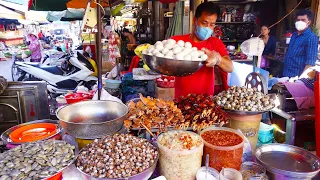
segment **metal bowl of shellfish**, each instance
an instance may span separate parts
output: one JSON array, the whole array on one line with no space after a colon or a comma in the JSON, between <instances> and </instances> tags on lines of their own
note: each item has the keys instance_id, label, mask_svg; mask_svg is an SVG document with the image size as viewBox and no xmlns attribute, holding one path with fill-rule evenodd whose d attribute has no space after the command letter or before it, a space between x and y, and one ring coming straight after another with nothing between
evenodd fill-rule
<instances>
[{"instance_id":1,"label":"metal bowl of shellfish","mask_svg":"<svg viewBox=\"0 0 320 180\"><path fill-rule=\"evenodd\" d=\"M106 177L102 178L98 178L90 175L85 172L78 167L77 164L78 159L75 160L75 163L76 167L78 170L80 172L85 176L86 180L148 180L153 174L157 166L158 161L159 157L159 152L153 163L146 169L142 171L142 172L135 175L130 176L121 178L108 178ZM81 149L81 151L79 151L79 155L78 158L80 157L82 153L86 153L87 152L83 152L91 145L89 143L87 146ZM158 148L152 143L150 143L156 150L158 153ZM97 164L92 166L94 168L99 165ZM93 147L92 150L90 147L90 151L94 151ZM96 154L99 154L99 152L96 152ZM103 154L105 158L105 156L107 154ZM108 170L107 168L106 170Z\"/></svg>"},{"instance_id":2,"label":"metal bowl of shellfish","mask_svg":"<svg viewBox=\"0 0 320 180\"><path fill-rule=\"evenodd\" d=\"M23 144L1 154L0 155L0 171L1 179L21 179L25 180L40 179L47 179L56 176L69 166L74 163L75 159L75 147L63 141L55 140L45 140L29 143Z\"/></svg>"},{"instance_id":3,"label":"metal bowl of shellfish","mask_svg":"<svg viewBox=\"0 0 320 180\"><path fill-rule=\"evenodd\" d=\"M42 123L47 123L56 124L57 126L57 128L56 133L53 134L42 140L54 139L58 139L62 130L62 128L58 125L59 121L55 120L46 119L42 120L37 120L21 124L14 126L8 129L4 132L1 135L1 140L6 144L12 145L15 146L20 145L25 143L20 143L14 142L11 140L10 135L15 130L28 125Z\"/></svg>"},{"instance_id":4,"label":"metal bowl of shellfish","mask_svg":"<svg viewBox=\"0 0 320 180\"><path fill-rule=\"evenodd\" d=\"M198 61L176 60L167 58L152 56L144 54L143 55L143 59L150 69L158 73L170 76L187 76L192 74L199 70L204 64L204 61Z\"/></svg>"},{"instance_id":5,"label":"metal bowl of shellfish","mask_svg":"<svg viewBox=\"0 0 320 180\"><path fill-rule=\"evenodd\" d=\"M58 109L56 114L60 122L59 122L61 126L66 132L74 137L82 139L93 139L100 138L107 135L113 134L119 131L123 127L123 123L128 113L128 107L124 104L114 101L95 101L85 101L76 103L61 107L62 108Z\"/></svg>"}]
</instances>

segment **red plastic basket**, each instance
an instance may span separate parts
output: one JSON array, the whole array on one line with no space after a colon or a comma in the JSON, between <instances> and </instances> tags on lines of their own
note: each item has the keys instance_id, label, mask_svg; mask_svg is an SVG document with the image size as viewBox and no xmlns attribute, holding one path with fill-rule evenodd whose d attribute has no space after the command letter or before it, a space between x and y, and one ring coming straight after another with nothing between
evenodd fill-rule
<instances>
[{"instance_id":1,"label":"red plastic basket","mask_svg":"<svg viewBox=\"0 0 320 180\"><path fill-rule=\"evenodd\" d=\"M156 79L156 82L158 87L167 88L173 88L174 86L175 80L174 82L174 77L166 76L161 76L161 77Z\"/></svg>"},{"instance_id":2,"label":"red plastic basket","mask_svg":"<svg viewBox=\"0 0 320 180\"><path fill-rule=\"evenodd\" d=\"M93 97L92 94L84 93L71 93L73 94L69 94L65 96L65 98L68 104L72 104L75 103L85 100L93 99L91 98Z\"/></svg>"}]
</instances>

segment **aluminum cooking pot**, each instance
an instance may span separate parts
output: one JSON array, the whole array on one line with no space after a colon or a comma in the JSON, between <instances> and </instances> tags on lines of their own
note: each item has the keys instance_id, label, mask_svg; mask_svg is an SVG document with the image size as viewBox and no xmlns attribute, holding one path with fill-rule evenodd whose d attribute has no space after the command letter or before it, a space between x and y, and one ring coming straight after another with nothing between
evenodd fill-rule
<instances>
[{"instance_id":1,"label":"aluminum cooking pot","mask_svg":"<svg viewBox=\"0 0 320 180\"><path fill-rule=\"evenodd\" d=\"M85 139L91 139L100 138L107 135L111 135L119 131L122 127L125 119L128 113L128 107L121 103L113 101L84 101L62 107L58 109L56 114L60 121L60 126L69 134L76 138Z\"/></svg>"}]
</instances>

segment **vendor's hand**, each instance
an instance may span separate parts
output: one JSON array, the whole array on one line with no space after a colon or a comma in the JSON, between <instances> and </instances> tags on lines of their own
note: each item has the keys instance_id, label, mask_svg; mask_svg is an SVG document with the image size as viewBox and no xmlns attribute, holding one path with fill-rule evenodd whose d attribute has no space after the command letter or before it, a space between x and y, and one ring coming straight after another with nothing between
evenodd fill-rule
<instances>
[{"instance_id":1,"label":"vendor's hand","mask_svg":"<svg viewBox=\"0 0 320 180\"><path fill-rule=\"evenodd\" d=\"M213 50L214 51L211 51L205 48L200 49L205 52L205 53L208 57L206 61L206 66L209 67L214 67L215 65L219 65L222 60L222 59L221 55L217 52Z\"/></svg>"}]
</instances>

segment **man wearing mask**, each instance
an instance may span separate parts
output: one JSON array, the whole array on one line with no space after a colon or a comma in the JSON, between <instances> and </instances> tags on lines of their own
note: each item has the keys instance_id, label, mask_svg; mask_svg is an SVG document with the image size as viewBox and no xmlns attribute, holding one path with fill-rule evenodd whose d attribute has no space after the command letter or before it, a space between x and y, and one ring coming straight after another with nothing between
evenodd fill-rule
<instances>
[{"instance_id":1,"label":"man wearing mask","mask_svg":"<svg viewBox=\"0 0 320 180\"><path fill-rule=\"evenodd\" d=\"M204 51L208 56L208 58L206 62L206 66L204 66L199 70L193 74L188 76L182 77L176 77L175 82L175 97L183 96L187 96L189 94L203 94L214 95L214 82L215 78L214 71L214 67L218 65L222 79L225 89L227 86L227 73L233 71L233 64L223 43L219 38L212 37L213 32L220 10L218 6L211 2L206 2L201 4L197 7L193 21L194 26L191 34L184 35L171 37L173 39L177 41L182 40L185 42L190 42L192 46Z\"/></svg>"},{"instance_id":2,"label":"man wearing mask","mask_svg":"<svg viewBox=\"0 0 320 180\"><path fill-rule=\"evenodd\" d=\"M292 36L290 42L289 47L284 60L284 64L283 77L291 77L300 76L304 71L310 67L314 66L317 58L318 48L318 38L312 31L309 26L310 26L312 19L312 13L307 10L303 10L297 13L295 26L297 30Z\"/></svg>"}]
</instances>

